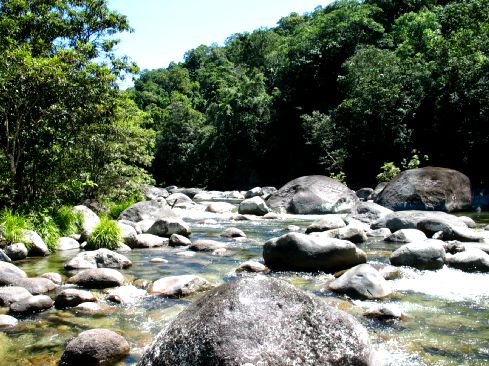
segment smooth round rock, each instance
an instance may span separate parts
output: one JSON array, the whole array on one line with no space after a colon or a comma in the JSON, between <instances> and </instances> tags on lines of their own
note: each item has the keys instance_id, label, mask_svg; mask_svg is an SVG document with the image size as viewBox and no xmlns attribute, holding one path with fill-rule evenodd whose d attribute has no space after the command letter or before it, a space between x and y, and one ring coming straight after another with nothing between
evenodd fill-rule
<instances>
[{"instance_id":1,"label":"smooth round rock","mask_svg":"<svg viewBox=\"0 0 489 366\"><path fill-rule=\"evenodd\" d=\"M448 256L446 260L448 266L454 268L459 269L466 272L481 272L485 273L489 272L489 254L479 249L473 248Z\"/></svg>"},{"instance_id":2,"label":"smooth round rock","mask_svg":"<svg viewBox=\"0 0 489 366\"><path fill-rule=\"evenodd\" d=\"M235 270L237 273L242 272L248 272L255 273L264 272L268 271L268 268L264 265L263 264L256 261L250 261L252 260L241 263Z\"/></svg>"},{"instance_id":3,"label":"smooth round rock","mask_svg":"<svg viewBox=\"0 0 489 366\"><path fill-rule=\"evenodd\" d=\"M237 228L232 227L224 230L220 235L221 237L230 238L246 238L246 234L241 230Z\"/></svg>"},{"instance_id":4,"label":"smooth round rock","mask_svg":"<svg viewBox=\"0 0 489 366\"><path fill-rule=\"evenodd\" d=\"M405 244L392 253L389 259L392 265L399 266L408 266L423 270L435 270L440 269L444 266L446 254L442 243L436 240L427 240L423 242Z\"/></svg>"},{"instance_id":5,"label":"smooth round rock","mask_svg":"<svg viewBox=\"0 0 489 366\"><path fill-rule=\"evenodd\" d=\"M13 303L32 296L32 295L28 290L23 287L15 286L8 286L4 287L0 287L0 306L9 307Z\"/></svg>"},{"instance_id":6,"label":"smooth round rock","mask_svg":"<svg viewBox=\"0 0 489 366\"><path fill-rule=\"evenodd\" d=\"M183 311L161 332L139 361L138 366L173 365L290 365L310 366L315 365L344 366L348 365L365 366L369 365L371 350L369 337L365 328L355 319L346 313L328 306L323 300L309 294L283 281L260 275L235 280L220 286L208 292L191 304Z\"/></svg>"},{"instance_id":7,"label":"smooth round rock","mask_svg":"<svg viewBox=\"0 0 489 366\"><path fill-rule=\"evenodd\" d=\"M95 269L90 269L84 270L80 272L74 276L68 279L68 282L87 288L106 288L120 286L124 283L124 276L118 271L114 269L106 268L97 268Z\"/></svg>"},{"instance_id":8,"label":"smooth round rock","mask_svg":"<svg viewBox=\"0 0 489 366\"><path fill-rule=\"evenodd\" d=\"M10 311L14 313L31 313L43 311L48 309L53 306L54 302L49 296L45 295L38 295L32 296L15 302L10 305Z\"/></svg>"},{"instance_id":9,"label":"smooth round rock","mask_svg":"<svg viewBox=\"0 0 489 366\"><path fill-rule=\"evenodd\" d=\"M13 285L14 279L23 278L27 278L27 274L22 270L13 264L8 262L0 261L0 286Z\"/></svg>"},{"instance_id":10,"label":"smooth round rock","mask_svg":"<svg viewBox=\"0 0 489 366\"><path fill-rule=\"evenodd\" d=\"M58 285L62 285L64 280L62 276L58 273L54 272L48 272L43 274L39 277L50 279L54 284Z\"/></svg>"},{"instance_id":11,"label":"smooth round rock","mask_svg":"<svg viewBox=\"0 0 489 366\"><path fill-rule=\"evenodd\" d=\"M25 259L26 258L28 254L28 250L24 243L15 243L5 247L5 254L13 261Z\"/></svg>"},{"instance_id":12,"label":"smooth round rock","mask_svg":"<svg viewBox=\"0 0 489 366\"><path fill-rule=\"evenodd\" d=\"M247 214L252 215L262 216L270 212L271 210L267 205L264 200L260 197L257 196L252 198L246 199L241 202L238 208L238 213L243 215Z\"/></svg>"},{"instance_id":13,"label":"smooth round rock","mask_svg":"<svg viewBox=\"0 0 489 366\"><path fill-rule=\"evenodd\" d=\"M334 214L329 214L322 217L316 220L310 225L306 229L306 234L314 232L321 232L341 228L347 226L343 219L342 215Z\"/></svg>"},{"instance_id":14,"label":"smooth round rock","mask_svg":"<svg viewBox=\"0 0 489 366\"><path fill-rule=\"evenodd\" d=\"M11 316L7 315L0 315L0 330L2 330L15 327L18 323L18 320L15 318Z\"/></svg>"},{"instance_id":15,"label":"smooth round rock","mask_svg":"<svg viewBox=\"0 0 489 366\"><path fill-rule=\"evenodd\" d=\"M182 297L190 295L196 292L205 290L211 288L212 286L205 278L195 275L183 275L179 276L171 276L162 278L154 282L149 289L148 293L161 296L170 297Z\"/></svg>"},{"instance_id":16,"label":"smooth round rock","mask_svg":"<svg viewBox=\"0 0 489 366\"><path fill-rule=\"evenodd\" d=\"M137 235L133 243L133 247L136 248L148 248L161 247L167 245L169 241L168 238L164 238L156 235L146 233Z\"/></svg>"},{"instance_id":17,"label":"smooth round rock","mask_svg":"<svg viewBox=\"0 0 489 366\"><path fill-rule=\"evenodd\" d=\"M55 299L55 307L59 309L66 308L74 307L82 303L87 302L96 302L97 298L90 291L75 289L65 289L58 294Z\"/></svg>"},{"instance_id":18,"label":"smooth round rock","mask_svg":"<svg viewBox=\"0 0 489 366\"><path fill-rule=\"evenodd\" d=\"M78 269L101 268L112 268L121 269L130 267L132 263L128 258L121 254L115 252L108 249L97 249L99 250L83 252L78 254L64 265L65 269Z\"/></svg>"},{"instance_id":19,"label":"smooth round rock","mask_svg":"<svg viewBox=\"0 0 489 366\"><path fill-rule=\"evenodd\" d=\"M129 345L125 338L118 334L108 329L93 329L83 332L69 342L66 347L59 364L60 366L91 365L111 364L120 359L128 355L130 351Z\"/></svg>"},{"instance_id":20,"label":"smooth round rock","mask_svg":"<svg viewBox=\"0 0 489 366\"><path fill-rule=\"evenodd\" d=\"M175 247L180 246L189 246L192 244L190 240L186 237L182 235L176 234L172 234L170 237L169 242L169 246Z\"/></svg>"},{"instance_id":21,"label":"smooth round rock","mask_svg":"<svg viewBox=\"0 0 489 366\"><path fill-rule=\"evenodd\" d=\"M56 251L76 250L80 248L80 243L76 240L70 237L61 237L58 242L57 246L56 247Z\"/></svg>"},{"instance_id":22,"label":"smooth round rock","mask_svg":"<svg viewBox=\"0 0 489 366\"><path fill-rule=\"evenodd\" d=\"M421 231L416 229L401 229L396 231L384 240L389 241L403 243L417 242L426 240L427 238L424 232Z\"/></svg>"},{"instance_id":23,"label":"smooth round rock","mask_svg":"<svg viewBox=\"0 0 489 366\"><path fill-rule=\"evenodd\" d=\"M189 246L189 250L193 251L202 252L212 252L218 249L226 249L227 245L224 243L213 240L209 240L205 239L204 240L200 240L194 241L190 247Z\"/></svg>"}]
</instances>

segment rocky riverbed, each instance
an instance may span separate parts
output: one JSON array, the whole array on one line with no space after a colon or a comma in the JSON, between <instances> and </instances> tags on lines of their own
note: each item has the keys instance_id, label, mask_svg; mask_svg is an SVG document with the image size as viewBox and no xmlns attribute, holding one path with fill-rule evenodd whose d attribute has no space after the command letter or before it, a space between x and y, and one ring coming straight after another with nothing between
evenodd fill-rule
<instances>
[{"instance_id":1,"label":"rocky riverbed","mask_svg":"<svg viewBox=\"0 0 489 366\"><path fill-rule=\"evenodd\" d=\"M407 212L393 217L385 210L369 226L357 219L374 214L363 207L354 214L314 215L276 214L244 215L237 212L243 198L234 193L222 194L202 192L190 199L184 198L182 203L172 202L171 215L172 224L163 230L168 237L174 228L184 235L166 239L156 246L141 248L140 241L130 241L134 249L122 253L133 265L122 264L115 270L122 274L122 286L117 282L106 288L82 288L83 284L73 284L73 270L65 265L80 253L79 249L56 252L46 257L25 259L13 262L31 278L47 273L61 273L61 286L45 292L55 306L46 306L47 310L30 313L15 313L6 306L0 308L0 320L6 324L0 333L0 365L57 365L70 340L86 330L104 328L122 335L129 345L128 353L119 362L120 366L136 364L161 330L172 323L179 314L219 285L259 276L284 281L305 292L304 298L308 296L349 314L368 332L375 364L397 365L485 365L489 360L489 324L486 318L489 308L489 276L481 267L473 271L474 266L460 269L460 253L478 253L474 263L483 267L486 234L483 229L489 220L489 215L470 213L476 227L471 223L470 218L443 214L431 218L424 212ZM264 264L275 266L264 254L265 247L274 247L277 241L294 244L295 251L303 245L320 247L321 252L341 249L354 254L355 261L339 267L303 271L296 268L277 268L264 274L250 273L242 267L262 272ZM434 263L442 263L436 268L418 268L414 265L396 267L390 266L394 253L404 246L427 241L419 232L412 232L413 225L438 238L427 244L443 248L442 259L430 256ZM125 220L138 216L136 221L147 226L147 233L155 223L143 222L151 219L151 209L146 207L135 213L126 213ZM259 339L266 326L257 318L254 326L257 330L257 344L262 344L266 339ZM315 265L299 251L288 255L310 265ZM342 273L358 264L354 273L345 272L340 284L330 272ZM73 289L92 293L76 294L83 300L73 302ZM466 241L441 240L444 236L457 235ZM389 231L407 230L389 238ZM423 253L413 263L423 263ZM158 213L158 204L152 203Z\"/></svg>"}]
</instances>

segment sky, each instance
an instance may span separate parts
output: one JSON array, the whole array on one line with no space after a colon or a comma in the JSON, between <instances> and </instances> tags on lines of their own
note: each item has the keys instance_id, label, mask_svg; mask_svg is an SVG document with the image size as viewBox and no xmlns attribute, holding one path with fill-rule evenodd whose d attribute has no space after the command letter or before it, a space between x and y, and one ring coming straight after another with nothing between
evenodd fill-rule
<instances>
[{"instance_id":1,"label":"sky","mask_svg":"<svg viewBox=\"0 0 489 366\"><path fill-rule=\"evenodd\" d=\"M226 38L236 33L250 32L261 27L274 27L281 18L295 12L302 14L306 12L311 12L318 6L326 6L331 0L177 0L109 0L109 8L127 16L130 24L136 30L132 33L123 33L118 36L122 40L118 46L118 54L129 56L142 70L167 67L170 62L182 62L185 52L202 44L209 45L215 43L222 45Z\"/></svg>"}]
</instances>

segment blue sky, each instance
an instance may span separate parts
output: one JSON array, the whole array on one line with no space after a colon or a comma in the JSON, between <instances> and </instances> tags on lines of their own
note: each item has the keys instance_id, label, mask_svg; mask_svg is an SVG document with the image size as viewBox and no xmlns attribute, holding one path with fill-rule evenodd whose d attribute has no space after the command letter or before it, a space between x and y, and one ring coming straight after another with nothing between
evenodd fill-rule
<instances>
[{"instance_id":1,"label":"blue sky","mask_svg":"<svg viewBox=\"0 0 489 366\"><path fill-rule=\"evenodd\" d=\"M172 61L177 62L182 61L185 52L202 44L209 45L213 43L223 44L226 38L235 33L250 32L260 27L274 27L280 18L288 15L292 12L303 13L313 11L315 7L328 5L331 0L170 0L109 0L109 7L127 16L131 25L135 30L134 34L125 33L120 35L121 42L118 47L118 53L131 57L143 69L151 69L165 67Z\"/></svg>"}]
</instances>

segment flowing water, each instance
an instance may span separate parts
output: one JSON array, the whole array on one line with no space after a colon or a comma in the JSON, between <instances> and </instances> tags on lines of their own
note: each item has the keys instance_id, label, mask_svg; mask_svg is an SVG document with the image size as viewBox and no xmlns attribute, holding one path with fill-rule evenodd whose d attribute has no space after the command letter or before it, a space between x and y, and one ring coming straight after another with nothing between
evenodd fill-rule
<instances>
[{"instance_id":1,"label":"flowing water","mask_svg":"<svg viewBox=\"0 0 489 366\"><path fill-rule=\"evenodd\" d=\"M392 282L396 291L396 296L382 302L396 304L406 315L403 320L383 322L362 317L363 312L379 303L374 301L353 301L334 294L323 288L328 276L324 274L295 273L285 272L269 274L284 279L305 290L321 297L331 305L346 311L358 318L368 329L377 353L385 365L405 366L418 365L489 365L489 274L471 274L447 268L436 271L420 271L402 268L402 277ZM56 365L67 342L82 331L93 328L108 328L121 334L130 342L131 354L118 365L132 365L136 363L144 349L164 326L199 295L183 299L170 299L153 296L138 296L132 304L121 305L108 302L104 291L95 291L104 307L100 312L86 312L75 310L52 310L20 318L19 326L0 333L0 365ZM123 271L129 283L137 279L155 280L168 275L200 274L216 285L237 278L234 270L240 262L251 259L261 260L262 245L267 239L287 233L293 225L303 230L316 218L311 216L290 216L276 220L229 221L217 215L209 215L203 212L193 213L189 218L187 211L179 211L192 228L192 239L208 238L230 242L218 236L226 227L238 227L246 233L249 240L245 242L232 242L231 255L215 256L205 253L197 253L192 258L175 255L183 249L168 248L137 250L124 254L134 263L131 268ZM32 277L47 272L58 272L68 275L63 268L63 263L77 253L57 253L45 258L31 259L16 263ZM359 246L368 254L369 262L388 263L388 255L399 246L377 240L371 240ZM474 214L474 219L480 224L489 222L489 215ZM151 264L150 259L161 256L170 262ZM0 314L8 313L6 308L0 308Z\"/></svg>"}]
</instances>

